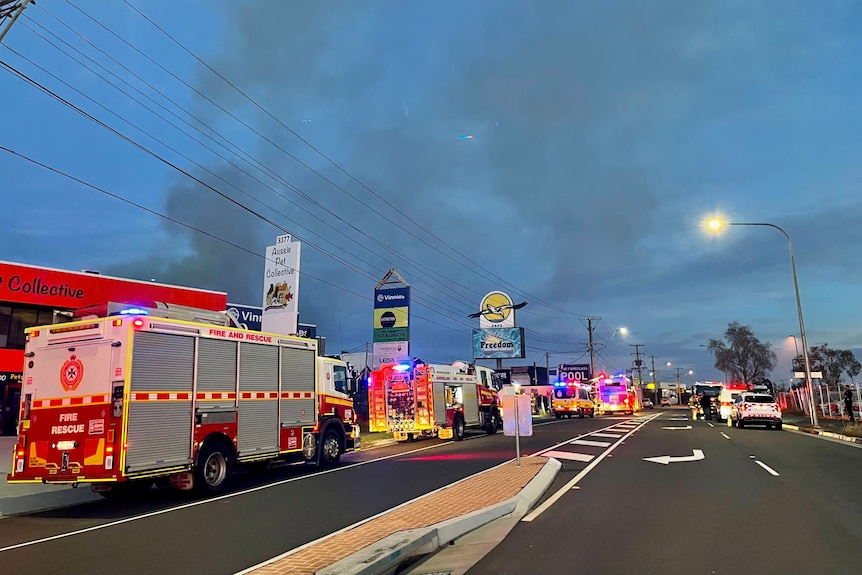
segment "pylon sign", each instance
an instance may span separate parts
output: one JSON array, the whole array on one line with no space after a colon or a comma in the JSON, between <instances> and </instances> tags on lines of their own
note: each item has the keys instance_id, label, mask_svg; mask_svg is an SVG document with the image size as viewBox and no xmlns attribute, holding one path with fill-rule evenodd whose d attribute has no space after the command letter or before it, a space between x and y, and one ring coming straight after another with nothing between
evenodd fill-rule
<instances>
[{"instance_id":1,"label":"pylon sign","mask_svg":"<svg viewBox=\"0 0 862 575\"><path fill-rule=\"evenodd\" d=\"M409 345L409 329L410 285L392 268L376 287L374 293L373 328L373 363L376 368L383 364L390 363L410 358Z\"/></svg>"}]
</instances>

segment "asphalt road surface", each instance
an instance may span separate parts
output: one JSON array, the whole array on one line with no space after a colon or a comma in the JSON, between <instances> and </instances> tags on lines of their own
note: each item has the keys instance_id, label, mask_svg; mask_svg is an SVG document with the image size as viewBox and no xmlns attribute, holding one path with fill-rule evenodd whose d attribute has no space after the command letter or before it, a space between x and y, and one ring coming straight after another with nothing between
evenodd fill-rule
<instances>
[{"instance_id":1,"label":"asphalt road surface","mask_svg":"<svg viewBox=\"0 0 862 575\"><path fill-rule=\"evenodd\" d=\"M805 434L756 428L734 429L718 422L682 421L684 411L671 409L634 432L601 461L569 461L540 504L511 531L505 540L469 571L469 575L574 572L602 574L720 575L725 574L862 574L862 450L853 444L821 439ZM644 460L662 455L684 459L667 463ZM591 447L583 445L566 445L562 450L579 452ZM603 437L598 441L620 441Z\"/></svg>"},{"instance_id":2,"label":"asphalt road surface","mask_svg":"<svg viewBox=\"0 0 862 575\"><path fill-rule=\"evenodd\" d=\"M462 442L431 440L396 445L343 456L341 467L320 474L313 467L290 466L238 478L232 494L212 499L194 499L166 490L132 502L102 501L24 516L0 519L0 572L18 575L55 573L74 574L110 573L115 574L177 573L211 575L232 574L514 457L514 438L477 433ZM521 439L522 453L529 454L622 421L622 417L552 421L534 427L534 436Z\"/></svg>"}]
</instances>

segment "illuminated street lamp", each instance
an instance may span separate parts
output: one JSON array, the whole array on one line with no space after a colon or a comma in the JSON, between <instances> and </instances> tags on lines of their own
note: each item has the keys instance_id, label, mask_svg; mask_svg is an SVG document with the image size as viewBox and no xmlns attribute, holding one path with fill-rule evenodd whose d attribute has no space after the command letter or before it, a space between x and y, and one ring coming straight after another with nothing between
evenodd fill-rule
<instances>
[{"instance_id":1,"label":"illuminated street lamp","mask_svg":"<svg viewBox=\"0 0 862 575\"><path fill-rule=\"evenodd\" d=\"M714 218L707 223L710 229L717 232L724 226L753 226L770 227L775 229L782 233L787 240L789 252L797 309L799 323L803 349L803 357L807 387L810 404L811 419L813 427L818 427L819 425L814 402L814 397L811 379L811 373L806 335L804 326L803 315L795 265L795 260L793 255L791 238L785 230L775 224L756 222L724 222L718 219Z\"/></svg>"}]
</instances>

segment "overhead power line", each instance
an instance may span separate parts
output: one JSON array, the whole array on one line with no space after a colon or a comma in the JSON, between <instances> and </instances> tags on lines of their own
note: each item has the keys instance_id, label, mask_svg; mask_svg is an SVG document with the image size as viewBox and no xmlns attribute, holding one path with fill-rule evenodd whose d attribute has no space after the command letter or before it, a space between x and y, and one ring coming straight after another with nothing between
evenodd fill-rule
<instances>
[{"instance_id":1,"label":"overhead power line","mask_svg":"<svg viewBox=\"0 0 862 575\"><path fill-rule=\"evenodd\" d=\"M375 191L333 159L300 135L269 110L258 102L139 9L128 0L124 0L125 4L212 73L218 77L236 92L346 176L411 224L447 248L458 257L454 257L418 236L409 228L369 205L300 160L261 134L255 129L226 110L169 71L159 65L164 70L182 82L237 121L263 138L296 161L348 196L445 257L483 278L479 271L483 272L527 298L550 309L577 317L586 317L586 315L568 311L547 302L517 287L457 249ZM87 16L91 17L69 0L64 0ZM122 41L128 43L113 31L112 33Z\"/></svg>"}]
</instances>

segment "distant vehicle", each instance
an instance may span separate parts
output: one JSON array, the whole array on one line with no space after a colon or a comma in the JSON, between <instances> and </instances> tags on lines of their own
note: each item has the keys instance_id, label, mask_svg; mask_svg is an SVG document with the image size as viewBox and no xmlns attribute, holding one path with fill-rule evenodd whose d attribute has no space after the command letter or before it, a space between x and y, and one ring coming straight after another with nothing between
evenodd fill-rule
<instances>
[{"instance_id":1,"label":"distant vehicle","mask_svg":"<svg viewBox=\"0 0 862 575\"><path fill-rule=\"evenodd\" d=\"M779 406L771 395L760 393L746 392L740 394L736 399L731 410L727 425L742 428L748 425L764 425L778 430L782 430L782 414Z\"/></svg>"},{"instance_id":2,"label":"distant vehicle","mask_svg":"<svg viewBox=\"0 0 862 575\"><path fill-rule=\"evenodd\" d=\"M728 419L734 403L737 397L742 393L748 391L748 384L736 382L737 383L728 383L723 385L718 397L718 409L717 416L719 421L724 421Z\"/></svg>"},{"instance_id":3,"label":"distant vehicle","mask_svg":"<svg viewBox=\"0 0 862 575\"><path fill-rule=\"evenodd\" d=\"M596 379L597 391L595 405L595 410L598 414L613 413L634 414L636 399L635 395L630 393L629 386L630 380L623 374L619 374L613 377L603 373L599 373Z\"/></svg>"},{"instance_id":4,"label":"distant vehicle","mask_svg":"<svg viewBox=\"0 0 862 575\"><path fill-rule=\"evenodd\" d=\"M554 394L552 402L553 413L558 420L564 417L570 418L575 415L582 419L586 415L592 418L594 415L594 404L590 396L589 387L574 383L560 382L556 382L554 386Z\"/></svg>"},{"instance_id":5,"label":"distant vehicle","mask_svg":"<svg viewBox=\"0 0 862 575\"><path fill-rule=\"evenodd\" d=\"M669 398L663 396L660 400L660 406L663 407L670 407L670 402Z\"/></svg>"},{"instance_id":6,"label":"distant vehicle","mask_svg":"<svg viewBox=\"0 0 862 575\"><path fill-rule=\"evenodd\" d=\"M650 399L646 398L645 398L642 403L643 408L646 409L651 409L655 406L654 405Z\"/></svg>"}]
</instances>

